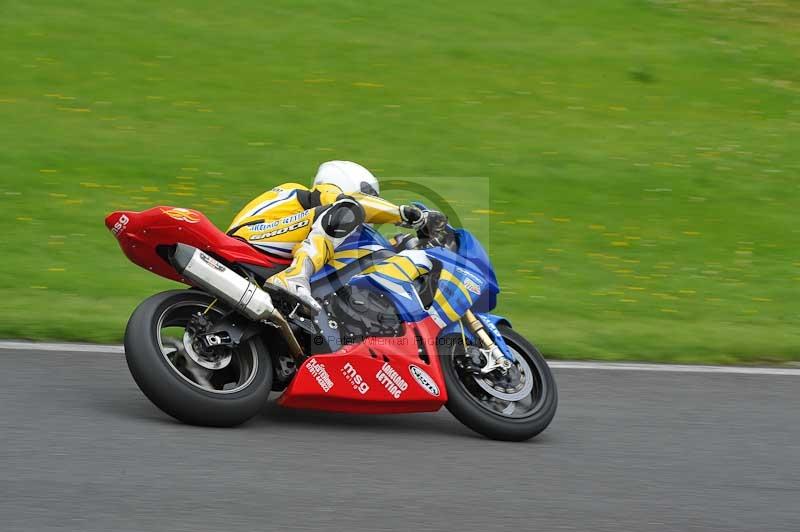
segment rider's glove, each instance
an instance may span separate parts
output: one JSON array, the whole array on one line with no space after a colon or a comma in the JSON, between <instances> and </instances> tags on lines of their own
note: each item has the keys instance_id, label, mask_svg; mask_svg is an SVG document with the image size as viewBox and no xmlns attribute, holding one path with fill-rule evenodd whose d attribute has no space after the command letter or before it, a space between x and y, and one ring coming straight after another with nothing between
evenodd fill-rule
<instances>
[{"instance_id":1,"label":"rider's glove","mask_svg":"<svg viewBox=\"0 0 800 532\"><path fill-rule=\"evenodd\" d=\"M400 210L401 224L402 226L419 230L425 226L427 212L423 211L417 207L412 205L403 205L398 209Z\"/></svg>"},{"instance_id":2,"label":"rider's glove","mask_svg":"<svg viewBox=\"0 0 800 532\"><path fill-rule=\"evenodd\" d=\"M442 213L437 211L424 211L412 205L402 205L400 209L402 225L412 228L425 236L430 237L440 236L445 230L448 220L446 216Z\"/></svg>"},{"instance_id":3,"label":"rider's glove","mask_svg":"<svg viewBox=\"0 0 800 532\"><path fill-rule=\"evenodd\" d=\"M438 238L443 235L446 231L448 220L447 216L438 211L424 211L424 224L420 231L430 238Z\"/></svg>"}]
</instances>

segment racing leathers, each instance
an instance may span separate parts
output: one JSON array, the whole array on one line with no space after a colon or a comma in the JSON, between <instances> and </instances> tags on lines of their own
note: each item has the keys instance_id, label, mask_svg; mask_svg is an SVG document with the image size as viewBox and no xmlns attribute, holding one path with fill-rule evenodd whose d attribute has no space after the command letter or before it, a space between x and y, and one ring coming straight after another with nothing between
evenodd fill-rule
<instances>
[{"instance_id":1,"label":"racing leathers","mask_svg":"<svg viewBox=\"0 0 800 532\"><path fill-rule=\"evenodd\" d=\"M417 229L425 225L428 213L410 205L398 206L379 197L358 192L345 194L337 186L330 184L318 184L311 189L296 183L286 183L265 192L246 205L233 220L227 234L243 239L263 252L279 258L292 259L291 264L284 270L269 278L268 283L294 294L307 306L319 313L321 307L311 296L309 278L332 257L335 247L363 223L392 223Z\"/></svg>"}]
</instances>

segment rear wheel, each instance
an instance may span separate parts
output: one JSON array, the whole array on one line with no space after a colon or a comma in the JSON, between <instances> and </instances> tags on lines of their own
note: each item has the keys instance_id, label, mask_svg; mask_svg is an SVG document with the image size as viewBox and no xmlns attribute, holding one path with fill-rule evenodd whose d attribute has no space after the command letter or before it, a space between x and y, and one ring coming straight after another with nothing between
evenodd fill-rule
<instances>
[{"instance_id":1,"label":"rear wheel","mask_svg":"<svg viewBox=\"0 0 800 532\"><path fill-rule=\"evenodd\" d=\"M125 335L125 351L127 364L136 383L146 396L160 409L174 418L189 424L226 427L241 424L259 413L267 399L271 388L273 373L271 359L265 345L257 336L239 345L207 353L200 351L197 343L193 342L191 320L199 313L212 321L225 313L218 305L211 306L213 296L194 290L179 290L156 294L140 304L129 320Z\"/></svg>"},{"instance_id":2,"label":"rear wheel","mask_svg":"<svg viewBox=\"0 0 800 532\"><path fill-rule=\"evenodd\" d=\"M442 365L448 393L447 408L457 419L472 429L492 439L514 441L522 441L534 437L546 428L554 417L557 406L557 391L555 381L545 360L533 345L509 327L500 325L498 329L516 359L512 367L505 375L496 370L486 375L478 373L470 359L475 352L475 346L464 347L461 337L453 337L440 350Z\"/></svg>"}]
</instances>

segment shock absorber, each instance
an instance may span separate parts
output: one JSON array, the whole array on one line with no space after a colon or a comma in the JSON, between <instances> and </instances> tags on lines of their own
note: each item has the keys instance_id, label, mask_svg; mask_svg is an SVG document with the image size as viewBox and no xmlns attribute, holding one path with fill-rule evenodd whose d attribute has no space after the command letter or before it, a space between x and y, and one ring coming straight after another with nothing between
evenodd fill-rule
<instances>
[{"instance_id":1,"label":"shock absorber","mask_svg":"<svg viewBox=\"0 0 800 532\"><path fill-rule=\"evenodd\" d=\"M463 317L469 329L478 339L484 348L480 350L487 360L486 365L481 369L481 373L488 373L498 368L505 373L511 367L511 363L505 356L486 330L483 324L471 310L468 310Z\"/></svg>"}]
</instances>

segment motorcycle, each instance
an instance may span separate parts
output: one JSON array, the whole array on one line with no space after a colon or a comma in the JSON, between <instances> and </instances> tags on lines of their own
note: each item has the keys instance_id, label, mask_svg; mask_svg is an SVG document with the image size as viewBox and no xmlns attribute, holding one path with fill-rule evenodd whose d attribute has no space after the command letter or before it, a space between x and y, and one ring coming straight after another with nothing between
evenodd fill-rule
<instances>
[{"instance_id":1,"label":"motorcycle","mask_svg":"<svg viewBox=\"0 0 800 532\"><path fill-rule=\"evenodd\" d=\"M187 424L232 427L259 414L271 392L282 392L276 402L283 407L369 414L433 412L444 406L464 425L492 439L522 441L537 435L549 425L557 409L557 386L546 362L537 349L513 328L506 318L492 314L500 290L487 252L469 231L446 226L439 234L400 235L392 242L371 226L364 225L337 247L331 260L312 278L312 294L323 308L316 316L294 296L264 284L266 279L287 266L289 260L267 255L246 242L222 232L199 211L175 207L156 207L139 212L117 211L104 220L129 260L153 273L190 286L153 295L137 306L128 323L124 340L126 362L138 387L162 411ZM420 261L431 268L418 268Z\"/></svg>"}]
</instances>

